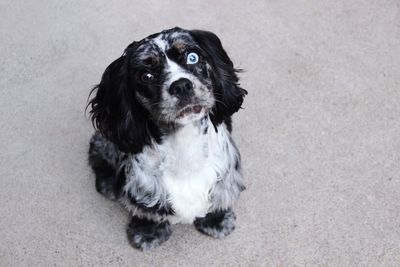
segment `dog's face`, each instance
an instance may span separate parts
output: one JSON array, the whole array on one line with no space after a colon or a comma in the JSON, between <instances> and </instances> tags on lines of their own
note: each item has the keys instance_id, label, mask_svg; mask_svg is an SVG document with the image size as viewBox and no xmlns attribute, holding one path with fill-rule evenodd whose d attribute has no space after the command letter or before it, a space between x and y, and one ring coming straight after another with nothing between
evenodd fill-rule
<instances>
[{"instance_id":1,"label":"dog's face","mask_svg":"<svg viewBox=\"0 0 400 267\"><path fill-rule=\"evenodd\" d=\"M209 115L215 125L230 119L230 116L240 108L244 95L248 93L239 86L235 70L218 37L210 32L196 30L190 31L179 28L173 28L150 36L138 42L134 42L127 47L123 55L108 66L103 75L101 82L96 88L96 95L89 103L92 120L96 128L106 137L118 145L119 149L126 152L140 152L144 145L151 143L153 139L159 140L167 125L183 125Z\"/></svg>"},{"instance_id":2,"label":"dog's face","mask_svg":"<svg viewBox=\"0 0 400 267\"><path fill-rule=\"evenodd\" d=\"M201 47L192 37L189 32L178 29L171 30L152 35L131 47L131 51L126 53L130 61L134 87L136 88L135 94L138 99L155 120L166 123L171 123L184 124L201 118L213 108L215 102L214 93L214 86L211 63L206 52Z\"/></svg>"}]
</instances>

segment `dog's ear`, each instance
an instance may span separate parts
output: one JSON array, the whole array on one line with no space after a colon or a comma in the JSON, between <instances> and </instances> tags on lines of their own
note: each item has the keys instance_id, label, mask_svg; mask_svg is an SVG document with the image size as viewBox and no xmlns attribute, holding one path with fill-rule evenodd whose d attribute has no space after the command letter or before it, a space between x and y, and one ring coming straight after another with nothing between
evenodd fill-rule
<instances>
[{"instance_id":1,"label":"dog's ear","mask_svg":"<svg viewBox=\"0 0 400 267\"><path fill-rule=\"evenodd\" d=\"M151 133L147 121L148 115L144 109L137 100L135 94L131 79L131 73L129 61L129 57L131 44L122 56L110 64L106 69L102 76L101 82L92 90L91 94L96 94L88 103L88 108L90 108L90 117L95 128L100 131L102 135L117 145L120 150L124 152L139 153L142 149L144 145L151 143Z\"/></svg>"},{"instance_id":2,"label":"dog's ear","mask_svg":"<svg viewBox=\"0 0 400 267\"><path fill-rule=\"evenodd\" d=\"M233 64L223 47L219 38L214 33L206 31L196 30L190 31L193 38L206 53L212 66L215 78L216 91L215 95L217 102L214 108L213 112L216 117L221 117L221 121L224 117L228 117L239 110L242 104L244 96L247 94L247 91L239 86L238 82L239 80L236 74L238 70L234 68Z\"/></svg>"}]
</instances>

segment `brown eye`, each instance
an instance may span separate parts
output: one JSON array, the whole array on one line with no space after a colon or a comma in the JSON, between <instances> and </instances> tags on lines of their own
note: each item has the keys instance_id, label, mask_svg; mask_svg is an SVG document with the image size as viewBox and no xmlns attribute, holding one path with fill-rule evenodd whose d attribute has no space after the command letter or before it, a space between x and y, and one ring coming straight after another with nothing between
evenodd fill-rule
<instances>
[{"instance_id":1,"label":"brown eye","mask_svg":"<svg viewBox=\"0 0 400 267\"><path fill-rule=\"evenodd\" d=\"M143 73L141 77L141 80L146 83L149 83L153 81L154 79L154 75L150 73Z\"/></svg>"}]
</instances>

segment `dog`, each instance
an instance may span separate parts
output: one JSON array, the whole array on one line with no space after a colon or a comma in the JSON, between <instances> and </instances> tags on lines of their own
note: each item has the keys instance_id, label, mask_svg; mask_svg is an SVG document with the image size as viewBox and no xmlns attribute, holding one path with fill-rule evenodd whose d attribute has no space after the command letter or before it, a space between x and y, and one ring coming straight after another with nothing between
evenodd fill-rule
<instances>
[{"instance_id":1,"label":"dog","mask_svg":"<svg viewBox=\"0 0 400 267\"><path fill-rule=\"evenodd\" d=\"M232 125L231 116L240 109L247 91L239 86L236 69L224 49L219 38L212 32L197 30L187 30L176 27L149 36L140 41L131 43L120 57L111 63L104 72L100 83L90 93L88 105L90 118L96 130L90 141L89 156L89 163L95 174L97 191L108 198L122 203L132 215L127 231L128 239L133 247L142 250L147 250L158 246L171 236L171 224L180 223L193 223L196 229L205 234L215 238L223 238L234 230L235 215L231 208L245 187L243 183L240 154L231 136Z\"/></svg>"}]
</instances>

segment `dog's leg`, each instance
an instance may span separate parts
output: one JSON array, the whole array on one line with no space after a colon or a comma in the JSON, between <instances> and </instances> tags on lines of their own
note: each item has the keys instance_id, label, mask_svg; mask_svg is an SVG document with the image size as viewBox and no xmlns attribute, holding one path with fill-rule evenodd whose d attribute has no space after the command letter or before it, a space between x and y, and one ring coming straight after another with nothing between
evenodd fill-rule
<instances>
[{"instance_id":1,"label":"dog's leg","mask_svg":"<svg viewBox=\"0 0 400 267\"><path fill-rule=\"evenodd\" d=\"M123 185L125 177L124 175L123 168L119 172L117 175L118 164L120 153L117 149L114 144L110 142L100 135L97 131L92 137L90 141L89 156L89 163L93 170L96 176L96 187L97 191L105 196L110 199L114 200L118 198L118 193Z\"/></svg>"},{"instance_id":2,"label":"dog's leg","mask_svg":"<svg viewBox=\"0 0 400 267\"><path fill-rule=\"evenodd\" d=\"M196 229L202 233L210 236L219 239L223 238L231 233L235 228L234 221L235 223L236 217L232 210L227 210L225 211L219 211L208 213L204 218L198 218L194 221L194 225Z\"/></svg>"},{"instance_id":3,"label":"dog's leg","mask_svg":"<svg viewBox=\"0 0 400 267\"><path fill-rule=\"evenodd\" d=\"M168 240L172 232L170 224L168 221L163 221L157 222L147 219L134 216L131 221L128 227L127 231L128 239L131 245L135 248L145 251L156 247Z\"/></svg>"}]
</instances>

